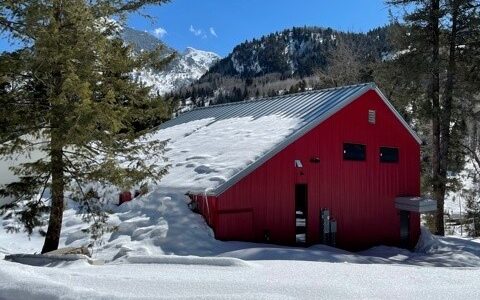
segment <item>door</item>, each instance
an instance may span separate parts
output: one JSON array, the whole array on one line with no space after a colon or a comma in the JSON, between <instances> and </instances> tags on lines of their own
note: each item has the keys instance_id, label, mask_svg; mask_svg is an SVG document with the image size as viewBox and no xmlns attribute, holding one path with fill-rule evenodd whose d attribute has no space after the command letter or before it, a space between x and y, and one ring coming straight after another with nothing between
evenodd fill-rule
<instances>
[{"instance_id":1,"label":"door","mask_svg":"<svg viewBox=\"0 0 480 300\"><path fill-rule=\"evenodd\" d=\"M295 189L295 227L296 243L302 245L307 242L307 233L308 199L308 190L306 184L296 184Z\"/></svg>"},{"instance_id":2,"label":"door","mask_svg":"<svg viewBox=\"0 0 480 300\"><path fill-rule=\"evenodd\" d=\"M409 247L410 225L410 212L408 211L400 210L400 237L401 247L407 248Z\"/></svg>"}]
</instances>

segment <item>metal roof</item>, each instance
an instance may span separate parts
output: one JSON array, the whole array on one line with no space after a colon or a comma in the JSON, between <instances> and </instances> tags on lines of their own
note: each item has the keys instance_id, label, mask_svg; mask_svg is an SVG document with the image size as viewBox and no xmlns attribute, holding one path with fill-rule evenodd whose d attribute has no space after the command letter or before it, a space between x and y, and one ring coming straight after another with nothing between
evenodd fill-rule
<instances>
[{"instance_id":1,"label":"metal roof","mask_svg":"<svg viewBox=\"0 0 480 300\"><path fill-rule=\"evenodd\" d=\"M210 124L219 120L223 120L231 118L250 117L257 118L270 115L278 115L289 117L298 118L302 120L301 125L289 136L283 141L221 185L211 194L219 195L290 144L318 125L332 115L368 91L375 90L386 104L420 144L421 140L419 138L381 92L374 83L365 83L356 85L312 91L246 101L211 106L207 107L197 108L182 114L175 118L160 125L157 129L163 129L193 121L211 118L212 120Z\"/></svg>"}]
</instances>

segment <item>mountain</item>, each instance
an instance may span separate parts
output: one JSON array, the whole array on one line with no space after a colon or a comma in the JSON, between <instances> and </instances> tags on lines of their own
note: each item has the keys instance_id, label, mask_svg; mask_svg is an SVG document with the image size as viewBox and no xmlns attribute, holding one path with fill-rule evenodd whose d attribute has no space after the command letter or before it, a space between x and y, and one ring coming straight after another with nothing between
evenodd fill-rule
<instances>
[{"instance_id":1,"label":"mountain","mask_svg":"<svg viewBox=\"0 0 480 300\"><path fill-rule=\"evenodd\" d=\"M243 78L256 77L272 73L278 73L286 75L310 76L320 69L325 69L328 65L328 58L343 44L354 49L359 59L363 61L381 58L383 53L387 53L391 50L387 42L387 28L381 28L365 33L353 33L337 31L330 28L308 27L294 28L275 33L237 45L230 54L212 67L209 74L218 74L230 76L239 76Z\"/></svg>"},{"instance_id":2,"label":"mountain","mask_svg":"<svg viewBox=\"0 0 480 300\"><path fill-rule=\"evenodd\" d=\"M120 34L121 38L127 43L132 46L134 51L136 52L151 51L155 50L160 47L164 49L165 54L170 54L175 52L175 50L169 47L164 43L160 40L151 34L145 31L141 31L137 30L127 27L122 27Z\"/></svg>"},{"instance_id":3,"label":"mountain","mask_svg":"<svg viewBox=\"0 0 480 300\"><path fill-rule=\"evenodd\" d=\"M162 47L161 55L166 56L176 53L176 57L168 64L164 70L160 71L149 69L139 70L134 74L137 80L149 86L152 86L152 90L161 95L166 94L187 86L196 81L209 70L210 66L220 59L221 57L215 53L199 50L189 47L183 53L179 53L148 32L139 31L131 28L126 27L122 29L121 36L124 41L132 46L135 52L152 51Z\"/></svg>"},{"instance_id":4,"label":"mountain","mask_svg":"<svg viewBox=\"0 0 480 300\"><path fill-rule=\"evenodd\" d=\"M220 56L212 52L210 52L199 50L189 47L182 53L178 53L174 60L166 66L165 70L158 72L151 70L142 70L137 73L138 79L145 84L152 87L154 91L162 95L188 86L197 80L208 71L211 65L221 58Z\"/></svg>"},{"instance_id":5,"label":"mountain","mask_svg":"<svg viewBox=\"0 0 480 300\"><path fill-rule=\"evenodd\" d=\"M355 33L338 31L330 28L310 27L297 27L274 33L242 43L234 48L228 56L218 61L195 83L178 91L176 96L181 100L189 99L198 105L205 105L209 103L217 103L232 102L256 97L269 96L285 93L332 86L359 83L373 80L371 66L374 63L380 62L394 50L390 41L391 30L390 26L375 29L365 33Z\"/></svg>"}]
</instances>

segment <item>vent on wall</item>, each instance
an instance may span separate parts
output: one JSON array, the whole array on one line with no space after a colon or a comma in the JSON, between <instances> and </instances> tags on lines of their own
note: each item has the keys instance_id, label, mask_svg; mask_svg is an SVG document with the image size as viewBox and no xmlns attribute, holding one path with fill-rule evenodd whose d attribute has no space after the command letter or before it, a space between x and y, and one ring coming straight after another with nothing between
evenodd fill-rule
<instances>
[{"instance_id":1,"label":"vent on wall","mask_svg":"<svg viewBox=\"0 0 480 300\"><path fill-rule=\"evenodd\" d=\"M368 113L368 122L371 124L375 124L376 122L376 111L374 110L369 110Z\"/></svg>"}]
</instances>

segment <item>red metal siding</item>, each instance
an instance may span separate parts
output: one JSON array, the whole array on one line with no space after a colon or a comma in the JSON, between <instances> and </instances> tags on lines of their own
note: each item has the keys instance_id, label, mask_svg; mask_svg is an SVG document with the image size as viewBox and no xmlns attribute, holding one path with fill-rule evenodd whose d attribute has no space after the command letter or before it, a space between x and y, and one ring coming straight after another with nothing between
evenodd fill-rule
<instances>
[{"instance_id":1,"label":"red metal siding","mask_svg":"<svg viewBox=\"0 0 480 300\"><path fill-rule=\"evenodd\" d=\"M320 212L321 208L328 208L338 224L337 245L342 248L356 250L379 244L398 245L400 240L400 223L398 213L394 206L395 196L417 196L420 192L420 146L374 91L369 91L280 152L218 197L215 208L220 212L237 211L251 211L252 226L243 224L246 217L232 214L221 214L220 221L214 230L218 239L250 239L263 242L265 230L269 230L271 242L289 244L295 243L295 183L308 183L308 201L307 238L309 243L319 242ZM343 146L344 142L366 144L366 161L343 161ZM379 163L379 150L381 146L399 147L400 156L399 163ZM419 214L412 214L411 221L412 244L419 237ZM368 124L368 110L376 110L376 124ZM294 167L294 159L301 159L304 168L300 169ZM319 163L309 162L312 157L321 158Z\"/></svg>"},{"instance_id":2,"label":"red metal siding","mask_svg":"<svg viewBox=\"0 0 480 300\"><path fill-rule=\"evenodd\" d=\"M225 212L220 212L218 215L218 224L216 234L216 236L226 236L230 240L239 240L250 241L254 239L253 214L253 210L249 209L248 210L244 210Z\"/></svg>"},{"instance_id":3,"label":"red metal siding","mask_svg":"<svg viewBox=\"0 0 480 300\"><path fill-rule=\"evenodd\" d=\"M196 203L198 211L204 216L206 223L212 227L214 231L217 227L218 222L217 207L217 198L213 196L199 195L194 195L190 194L189 197L191 201Z\"/></svg>"}]
</instances>

